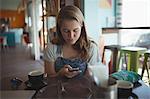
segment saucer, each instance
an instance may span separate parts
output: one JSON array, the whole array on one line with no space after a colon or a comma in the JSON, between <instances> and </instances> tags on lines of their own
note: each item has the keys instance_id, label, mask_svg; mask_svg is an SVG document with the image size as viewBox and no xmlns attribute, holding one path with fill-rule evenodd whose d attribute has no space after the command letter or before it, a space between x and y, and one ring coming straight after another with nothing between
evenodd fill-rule
<instances>
[{"instance_id":1,"label":"saucer","mask_svg":"<svg viewBox=\"0 0 150 99\"><path fill-rule=\"evenodd\" d=\"M27 88L25 89L38 90L46 86L48 84L44 81L41 81L37 83L32 84L29 80L25 81L25 84Z\"/></svg>"}]
</instances>

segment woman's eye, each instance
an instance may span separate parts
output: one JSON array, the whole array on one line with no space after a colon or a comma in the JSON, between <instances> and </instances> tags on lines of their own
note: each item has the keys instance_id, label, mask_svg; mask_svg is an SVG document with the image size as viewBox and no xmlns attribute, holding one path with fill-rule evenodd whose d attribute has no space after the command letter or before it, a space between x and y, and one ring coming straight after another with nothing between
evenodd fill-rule
<instances>
[{"instance_id":1,"label":"woman's eye","mask_svg":"<svg viewBox=\"0 0 150 99\"><path fill-rule=\"evenodd\" d=\"M74 32L79 32L79 29L75 29Z\"/></svg>"},{"instance_id":2,"label":"woman's eye","mask_svg":"<svg viewBox=\"0 0 150 99\"><path fill-rule=\"evenodd\" d=\"M68 33L69 31L70 30L64 29L63 32Z\"/></svg>"}]
</instances>

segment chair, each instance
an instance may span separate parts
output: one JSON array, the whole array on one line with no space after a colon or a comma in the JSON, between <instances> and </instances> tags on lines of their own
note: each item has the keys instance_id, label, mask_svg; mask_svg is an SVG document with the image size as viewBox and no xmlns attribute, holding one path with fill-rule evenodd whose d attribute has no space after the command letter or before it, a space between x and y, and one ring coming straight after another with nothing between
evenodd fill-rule
<instances>
[{"instance_id":1,"label":"chair","mask_svg":"<svg viewBox=\"0 0 150 99\"><path fill-rule=\"evenodd\" d=\"M112 55L111 59L109 63L109 72L110 74L116 72L117 71L116 67L118 59L118 52L122 46L118 45L108 45L104 46L102 57L102 64L104 62L105 50L107 49L111 51L112 52L111 56Z\"/></svg>"},{"instance_id":2,"label":"chair","mask_svg":"<svg viewBox=\"0 0 150 99\"><path fill-rule=\"evenodd\" d=\"M146 69L148 77L149 83L150 85L150 77L149 72L150 74L149 70L150 72L150 67L148 67L148 63L149 61L150 62L149 60L148 62L148 57L149 59L150 57L150 50L149 50L145 52L144 55L144 63L143 64L141 77L143 77L143 76L145 69Z\"/></svg>"},{"instance_id":3,"label":"chair","mask_svg":"<svg viewBox=\"0 0 150 99\"><path fill-rule=\"evenodd\" d=\"M140 55L144 53L147 49L142 47L135 47L131 46L133 47L123 47L120 49L120 53L117 66L117 69L119 69L120 61L122 57L122 55L125 59L126 69L130 71L138 72L139 58ZM127 62L127 57L125 56L128 56L128 60Z\"/></svg>"}]
</instances>

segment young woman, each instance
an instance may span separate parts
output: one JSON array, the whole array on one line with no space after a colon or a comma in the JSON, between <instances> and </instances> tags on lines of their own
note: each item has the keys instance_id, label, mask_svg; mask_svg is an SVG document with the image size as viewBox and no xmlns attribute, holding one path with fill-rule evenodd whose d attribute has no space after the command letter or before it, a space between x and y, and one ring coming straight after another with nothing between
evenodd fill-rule
<instances>
[{"instance_id":1,"label":"young woman","mask_svg":"<svg viewBox=\"0 0 150 99\"><path fill-rule=\"evenodd\" d=\"M84 66L88 66L84 64L83 66L82 62L86 62L88 64L94 64L98 62L100 62L100 55L98 51L98 46L92 41L87 37L87 35L84 22L84 18L82 13L79 8L78 8L74 6L66 6L62 8L58 14L57 19L56 29L57 35L57 40L55 37L55 40L47 46L44 52L45 74L46 72L48 76L64 76L68 78L70 78L74 77L78 75L82 72L82 68L80 68L80 67L82 63L83 67L83 69L85 69ZM79 62L79 64L75 69L71 64L67 64L67 63L62 65L61 62L55 62L59 60L70 62L72 62L76 61L75 64ZM61 66L59 65L60 63L61 65ZM87 70L87 69L85 70L86 72ZM81 61L78 60L83 60Z\"/></svg>"}]
</instances>

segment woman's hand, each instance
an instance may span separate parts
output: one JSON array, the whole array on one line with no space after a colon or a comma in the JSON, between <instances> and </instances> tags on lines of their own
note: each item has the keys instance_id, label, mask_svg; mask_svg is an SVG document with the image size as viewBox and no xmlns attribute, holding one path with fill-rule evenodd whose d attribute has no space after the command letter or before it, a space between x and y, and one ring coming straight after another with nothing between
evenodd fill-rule
<instances>
[{"instance_id":1,"label":"woman's hand","mask_svg":"<svg viewBox=\"0 0 150 99\"><path fill-rule=\"evenodd\" d=\"M68 78L72 78L77 75L82 71L78 69L80 68L75 68L75 69L70 66L71 65L66 65L59 71L59 75L64 76L66 76Z\"/></svg>"}]
</instances>

